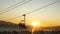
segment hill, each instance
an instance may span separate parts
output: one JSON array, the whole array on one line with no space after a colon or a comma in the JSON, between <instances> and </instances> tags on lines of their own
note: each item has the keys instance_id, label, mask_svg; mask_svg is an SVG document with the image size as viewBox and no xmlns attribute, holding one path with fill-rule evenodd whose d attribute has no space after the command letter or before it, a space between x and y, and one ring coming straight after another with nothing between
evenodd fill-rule
<instances>
[{"instance_id":1,"label":"hill","mask_svg":"<svg viewBox=\"0 0 60 34\"><path fill-rule=\"evenodd\" d=\"M17 30L18 29L18 25L13 23L0 20L0 30Z\"/></svg>"}]
</instances>

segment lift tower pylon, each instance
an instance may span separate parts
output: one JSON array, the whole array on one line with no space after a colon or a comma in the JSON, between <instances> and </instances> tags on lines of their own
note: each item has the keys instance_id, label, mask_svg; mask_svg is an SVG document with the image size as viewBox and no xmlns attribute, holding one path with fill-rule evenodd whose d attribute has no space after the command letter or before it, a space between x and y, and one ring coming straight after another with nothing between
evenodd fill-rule
<instances>
[{"instance_id":1,"label":"lift tower pylon","mask_svg":"<svg viewBox=\"0 0 60 34\"><path fill-rule=\"evenodd\" d=\"M19 24L19 29L23 29L27 28L25 24L26 24L26 14L23 14L23 20L21 20L21 22Z\"/></svg>"},{"instance_id":2,"label":"lift tower pylon","mask_svg":"<svg viewBox=\"0 0 60 34\"><path fill-rule=\"evenodd\" d=\"M24 22L26 23L26 14L23 14L24 18Z\"/></svg>"}]
</instances>

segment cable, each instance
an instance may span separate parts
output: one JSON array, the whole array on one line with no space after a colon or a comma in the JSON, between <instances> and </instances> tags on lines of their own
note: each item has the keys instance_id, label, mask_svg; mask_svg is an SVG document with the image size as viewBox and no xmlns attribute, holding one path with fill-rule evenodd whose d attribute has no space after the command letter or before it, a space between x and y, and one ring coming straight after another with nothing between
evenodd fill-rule
<instances>
[{"instance_id":1,"label":"cable","mask_svg":"<svg viewBox=\"0 0 60 34\"><path fill-rule=\"evenodd\" d=\"M7 19L10 20L15 19L19 17L22 17L22 15L19 16L11 19Z\"/></svg>"},{"instance_id":2,"label":"cable","mask_svg":"<svg viewBox=\"0 0 60 34\"><path fill-rule=\"evenodd\" d=\"M33 13L44 8L45 8L58 2L60 2L60 0L56 1L52 3L42 7L35 10L28 13L25 14L28 14Z\"/></svg>"},{"instance_id":3,"label":"cable","mask_svg":"<svg viewBox=\"0 0 60 34\"><path fill-rule=\"evenodd\" d=\"M1 13L0 15L4 14L10 11L11 10L12 10L18 7L31 1L32 0L28 0L30 1L27 1L21 4L10 9L5 12Z\"/></svg>"},{"instance_id":4,"label":"cable","mask_svg":"<svg viewBox=\"0 0 60 34\"><path fill-rule=\"evenodd\" d=\"M60 2L60 0L57 1L52 3L42 7L32 11L28 13L25 14L30 14L42 9L52 5L58 2ZM22 16L23 15L19 16L18 16L14 18L8 20L11 20Z\"/></svg>"},{"instance_id":5,"label":"cable","mask_svg":"<svg viewBox=\"0 0 60 34\"><path fill-rule=\"evenodd\" d=\"M7 7L7 8L0 11L1 12L11 8L12 7L13 7L25 1L25 0L22 1L17 3L9 7Z\"/></svg>"}]
</instances>

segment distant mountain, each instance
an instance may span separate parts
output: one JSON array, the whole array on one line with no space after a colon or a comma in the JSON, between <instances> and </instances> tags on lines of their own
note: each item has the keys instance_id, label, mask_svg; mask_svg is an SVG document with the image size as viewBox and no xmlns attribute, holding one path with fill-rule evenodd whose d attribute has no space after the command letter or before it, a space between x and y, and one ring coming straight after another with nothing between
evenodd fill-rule
<instances>
[{"instance_id":1,"label":"distant mountain","mask_svg":"<svg viewBox=\"0 0 60 34\"><path fill-rule=\"evenodd\" d=\"M18 25L13 23L0 20L0 30L17 30L18 29Z\"/></svg>"},{"instance_id":2,"label":"distant mountain","mask_svg":"<svg viewBox=\"0 0 60 34\"><path fill-rule=\"evenodd\" d=\"M13 26L18 25L10 22L2 21L0 19L0 26Z\"/></svg>"}]
</instances>

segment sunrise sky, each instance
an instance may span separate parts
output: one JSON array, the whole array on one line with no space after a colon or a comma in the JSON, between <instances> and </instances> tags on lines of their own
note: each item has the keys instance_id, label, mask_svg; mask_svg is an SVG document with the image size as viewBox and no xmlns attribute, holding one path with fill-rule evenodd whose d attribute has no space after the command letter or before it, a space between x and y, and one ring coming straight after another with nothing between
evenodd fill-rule
<instances>
[{"instance_id":1,"label":"sunrise sky","mask_svg":"<svg viewBox=\"0 0 60 34\"><path fill-rule=\"evenodd\" d=\"M40 23L42 23L42 25L53 26L60 26L60 2L56 3L48 7L42 9L30 14L27 14L26 19L27 22L31 22L36 21ZM12 19L12 18L22 15L26 13L28 13L35 10L36 9L40 8L47 5L52 3L56 1L59 1L57 0L33 0L25 4L14 9L9 11L10 12L4 13L6 14L1 14L2 13L8 10L8 9L4 11L0 11L0 15L1 13L0 18L0 20L9 21L17 24L17 23L21 22L20 21L23 17L24 16L20 17L16 18L17 19ZM24 0L0 0L0 10L6 9L6 8L15 4L21 1L22 1ZM29 0L25 0L24 2L25 2ZM11 19L13 20L8 20ZM23 3L23 2L22 2L22 3Z\"/></svg>"}]
</instances>

